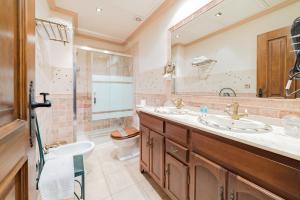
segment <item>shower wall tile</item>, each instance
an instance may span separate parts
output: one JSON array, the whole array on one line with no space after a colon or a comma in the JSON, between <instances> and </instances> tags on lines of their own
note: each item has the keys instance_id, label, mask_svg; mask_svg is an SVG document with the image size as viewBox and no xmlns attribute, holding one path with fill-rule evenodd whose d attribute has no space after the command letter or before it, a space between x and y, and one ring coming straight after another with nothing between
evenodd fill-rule
<instances>
[{"instance_id":1,"label":"shower wall tile","mask_svg":"<svg viewBox=\"0 0 300 200\"><path fill-rule=\"evenodd\" d=\"M54 94L56 95L52 95L51 100L53 106L52 121L53 126L52 131L55 136L55 141L60 141L73 142L73 112L72 108L73 104L73 97L70 93L70 95L66 95Z\"/></svg>"},{"instance_id":2,"label":"shower wall tile","mask_svg":"<svg viewBox=\"0 0 300 200\"><path fill-rule=\"evenodd\" d=\"M282 99L260 98L255 97L255 95L251 93L244 93L242 96L240 93L239 97L221 97L211 94L191 92L189 93L171 94L171 89L172 85L170 81L156 81L160 78L153 78L155 77L154 73L144 73L136 72L136 79L138 87L136 89L135 100L136 98L136 104L140 104L141 99L146 100L147 105L154 106L162 106L167 100L171 100L178 97L182 98L187 106L193 106L197 107L205 105L211 109L224 110L225 106L234 102L239 102L242 110L247 109L250 114L266 116L268 117L281 118L287 115L291 114L300 116L300 99ZM158 69L154 71L156 71L158 75L156 76L161 76Z\"/></svg>"},{"instance_id":3,"label":"shower wall tile","mask_svg":"<svg viewBox=\"0 0 300 200\"><path fill-rule=\"evenodd\" d=\"M49 41L43 39L37 34L36 41L36 78L35 82L36 100L42 102L42 97L38 94L41 92L46 92L51 94L48 97L52 104L52 108L41 108L37 109L37 114L39 122L41 135L44 144L51 144L60 141L73 142L73 112L72 107L73 103L72 98L72 84L73 79L72 74L72 66L66 66L64 67L51 65L50 58L53 53L50 52L52 43Z\"/></svg>"},{"instance_id":4,"label":"shower wall tile","mask_svg":"<svg viewBox=\"0 0 300 200\"><path fill-rule=\"evenodd\" d=\"M53 67L52 68L52 75L51 86L51 90L52 94L72 94L73 86L73 75L72 68Z\"/></svg>"},{"instance_id":5,"label":"shower wall tile","mask_svg":"<svg viewBox=\"0 0 300 200\"><path fill-rule=\"evenodd\" d=\"M166 101L167 100L167 96L163 94L150 94L136 93L135 97L137 105L138 104L140 104L141 100L146 100L146 104L152 106L163 106L163 105Z\"/></svg>"},{"instance_id":6,"label":"shower wall tile","mask_svg":"<svg viewBox=\"0 0 300 200\"><path fill-rule=\"evenodd\" d=\"M293 114L300 116L300 99L275 99L267 98L245 97L230 97L208 96L192 95L172 95L172 99L178 97L183 98L184 102L188 105L197 107L206 105L211 109L224 110L225 106L234 102L238 102L241 106L241 110L247 109L249 114L266 116L268 117L281 118L287 115Z\"/></svg>"}]
</instances>

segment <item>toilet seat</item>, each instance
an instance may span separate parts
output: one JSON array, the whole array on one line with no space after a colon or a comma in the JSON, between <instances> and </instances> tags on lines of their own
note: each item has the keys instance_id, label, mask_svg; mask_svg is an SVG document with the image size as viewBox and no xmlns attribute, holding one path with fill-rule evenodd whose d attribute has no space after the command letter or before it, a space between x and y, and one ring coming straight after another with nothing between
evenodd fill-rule
<instances>
[{"instance_id":1,"label":"toilet seat","mask_svg":"<svg viewBox=\"0 0 300 200\"><path fill-rule=\"evenodd\" d=\"M126 135L122 135L119 130L116 130L111 133L111 138L117 140L123 140L131 138L139 135L139 130L138 130L134 128L124 128L124 133L126 133Z\"/></svg>"}]
</instances>

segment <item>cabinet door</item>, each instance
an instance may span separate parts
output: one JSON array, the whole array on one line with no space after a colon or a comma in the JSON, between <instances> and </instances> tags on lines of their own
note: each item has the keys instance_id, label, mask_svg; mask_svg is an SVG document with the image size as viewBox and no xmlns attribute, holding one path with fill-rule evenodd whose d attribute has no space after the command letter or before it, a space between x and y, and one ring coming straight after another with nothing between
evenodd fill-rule
<instances>
[{"instance_id":1,"label":"cabinet door","mask_svg":"<svg viewBox=\"0 0 300 200\"><path fill-rule=\"evenodd\" d=\"M191 160L190 175L191 173L190 195L192 200L221 200L225 199L226 185L226 180L227 170L216 164L206 159L195 153L191 153Z\"/></svg>"},{"instance_id":2,"label":"cabinet door","mask_svg":"<svg viewBox=\"0 0 300 200\"><path fill-rule=\"evenodd\" d=\"M188 198L188 167L168 154L167 153L165 158L166 176L166 191L169 196L174 200L187 200Z\"/></svg>"},{"instance_id":3,"label":"cabinet door","mask_svg":"<svg viewBox=\"0 0 300 200\"><path fill-rule=\"evenodd\" d=\"M164 185L164 137L156 132L150 131L150 174L152 177L159 185L163 187Z\"/></svg>"},{"instance_id":4,"label":"cabinet door","mask_svg":"<svg viewBox=\"0 0 300 200\"><path fill-rule=\"evenodd\" d=\"M241 177L231 173L229 173L228 188L228 200L283 200L283 198L279 197L276 195L258 186L253 183L242 178Z\"/></svg>"},{"instance_id":5,"label":"cabinet door","mask_svg":"<svg viewBox=\"0 0 300 200\"><path fill-rule=\"evenodd\" d=\"M149 172L150 154L149 142L150 140L150 132L148 128L141 126L141 139L140 160L141 164L143 169Z\"/></svg>"}]
</instances>

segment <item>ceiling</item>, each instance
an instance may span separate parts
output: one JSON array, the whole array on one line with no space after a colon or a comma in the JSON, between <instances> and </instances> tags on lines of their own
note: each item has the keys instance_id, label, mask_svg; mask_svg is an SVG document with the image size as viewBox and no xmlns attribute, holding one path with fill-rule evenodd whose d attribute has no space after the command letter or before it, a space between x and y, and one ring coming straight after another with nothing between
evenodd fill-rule
<instances>
[{"instance_id":1,"label":"ceiling","mask_svg":"<svg viewBox=\"0 0 300 200\"><path fill-rule=\"evenodd\" d=\"M188 23L176 30L172 34L172 44L181 44L185 45L204 37L221 29L231 25L237 23L242 20L252 16L285 1L286 0L225 0L213 8L202 14ZM221 11L222 15L218 17L215 15Z\"/></svg>"},{"instance_id":2,"label":"ceiling","mask_svg":"<svg viewBox=\"0 0 300 200\"><path fill-rule=\"evenodd\" d=\"M139 22L134 19L137 17L141 17L143 21L151 15L165 0L55 0L56 6L62 8L78 13L78 32L106 39L120 42L124 42L139 26L143 22ZM96 12L97 8L101 8L103 10L100 12Z\"/></svg>"}]
</instances>

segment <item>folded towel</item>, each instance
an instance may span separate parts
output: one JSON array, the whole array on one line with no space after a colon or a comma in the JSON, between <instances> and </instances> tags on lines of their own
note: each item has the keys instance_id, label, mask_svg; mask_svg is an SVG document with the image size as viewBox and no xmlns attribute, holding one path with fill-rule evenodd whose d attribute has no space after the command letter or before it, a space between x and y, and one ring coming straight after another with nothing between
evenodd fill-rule
<instances>
[{"instance_id":1,"label":"folded towel","mask_svg":"<svg viewBox=\"0 0 300 200\"><path fill-rule=\"evenodd\" d=\"M47 160L44 166L40 177L39 184L40 195L42 200L57 200L69 198L73 196L74 192L74 169L73 156L62 156Z\"/></svg>"}]
</instances>

